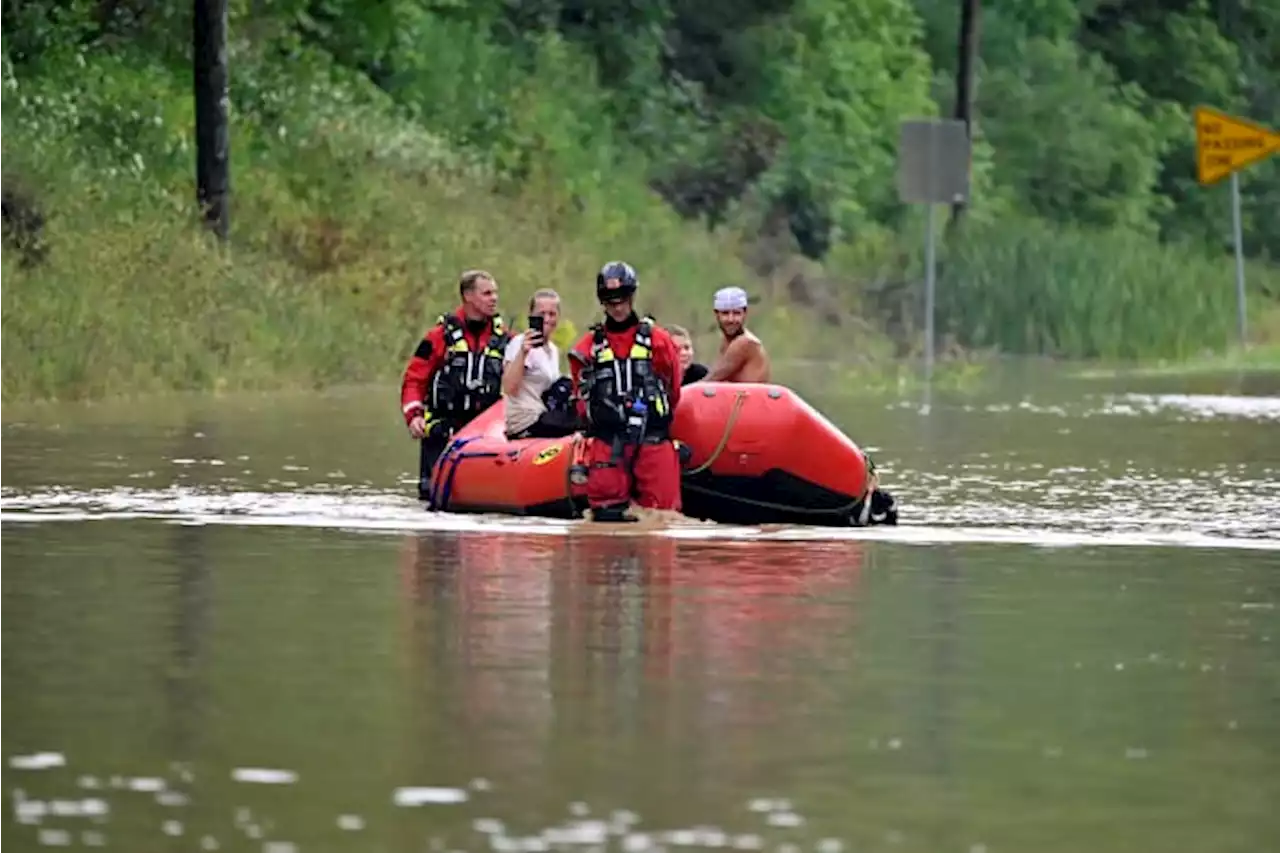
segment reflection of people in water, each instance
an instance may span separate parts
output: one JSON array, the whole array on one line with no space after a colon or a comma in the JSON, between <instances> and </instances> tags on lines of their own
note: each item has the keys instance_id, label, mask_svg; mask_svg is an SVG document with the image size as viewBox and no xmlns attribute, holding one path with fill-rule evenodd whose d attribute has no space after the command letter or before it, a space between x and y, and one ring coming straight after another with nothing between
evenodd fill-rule
<instances>
[{"instance_id":1,"label":"reflection of people in water","mask_svg":"<svg viewBox=\"0 0 1280 853\"><path fill-rule=\"evenodd\" d=\"M452 726L461 727L456 736L467 746L459 760L474 765L469 771L480 777L497 771L483 766L490 759L502 762L502 771L542 775L543 748L553 721L550 689L552 588L557 542L553 537L440 533L408 537L402 557L402 582L408 598L409 685L424 700L417 704L415 725L444 726L443 737Z\"/></svg>"},{"instance_id":2,"label":"reflection of people in water","mask_svg":"<svg viewBox=\"0 0 1280 853\"><path fill-rule=\"evenodd\" d=\"M775 542L688 541L660 535L630 535L584 530L567 535L424 535L408 539L404 569L412 624L410 684L425 700L417 704L417 730L449 731L467 749L450 755L473 775L507 779L526 778L536 785L565 775L544 762L570 762L576 771L603 778L622 761L646 762L645 749L654 737L689 748L654 770L671 791L705 792L724 771L746 778L761 758L761 740L803 742L809 729L804 703L829 701L832 691L819 667L809 670L806 662L822 661L835 642L846 648L856 623L847 605L863 559L859 543L841 542L839 547ZM779 701L778 679L795 680L796 696ZM713 747L705 741L708 729L719 732Z\"/></svg>"}]
</instances>

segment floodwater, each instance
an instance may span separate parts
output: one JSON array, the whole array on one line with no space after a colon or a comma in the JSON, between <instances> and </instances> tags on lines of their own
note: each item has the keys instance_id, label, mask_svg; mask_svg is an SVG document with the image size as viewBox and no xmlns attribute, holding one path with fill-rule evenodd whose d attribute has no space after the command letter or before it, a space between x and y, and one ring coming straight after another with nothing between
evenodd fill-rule
<instances>
[{"instance_id":1,"label":"floodwater","mask_svg":"<svg viewBox=\"0 0 1280 853\"><path fill-rule=\"evenodd\" d=\"M604 851L749 850L775 853L881 851L1262 851L1280 846L1280 375L1081 381L1027 366L974 393L934 393L927 413L915 398L860 395L828 377L797 373L795 387L872 451L903 512L897 529L727 528L700 524L606 533L588 524L426 514L411 497L417 456L399 424L394 389L6 410L3 434L4 841L20 849L104 847L123 850Z\"/></svg>"}]
</instances>

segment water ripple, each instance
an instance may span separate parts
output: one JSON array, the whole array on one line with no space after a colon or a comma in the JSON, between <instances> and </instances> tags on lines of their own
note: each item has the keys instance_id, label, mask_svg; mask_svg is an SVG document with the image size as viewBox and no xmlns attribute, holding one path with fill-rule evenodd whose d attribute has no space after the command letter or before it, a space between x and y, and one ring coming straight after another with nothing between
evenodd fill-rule
<instances>
[{"instance_id":1,"label":"water ripple","mask_svg":"<svg viewBox=\"0 0 1280 853\"><path fill-rule=\"evenodd\" d=\"M692 521L643 530L609 531L614 535L653 535L692 539L775 539L799 541L863 538L922 544L945 542L1009 542L1052 546L1125 544L1280 549L1280 461L1265 454L1272 422L1280 421L1280 397L1157 393L1089 394L1062 401L965 402L952 407L938 434L913 449L902 435L880 461L883 482L900 500L901 527L869 530L718 526ZM427 513L413 497L410 471L368 480L350 476L323 455L270 463L271 454L253 452L252 459L264 473L253 481L251 469L231 470L215 456L169 451L129 460L115 452L105 454L123 482L151 481L155 488L108 484L95 488L49 485L0 488L0 520L19 523L149 518L170 523L306 527L395 532L445 530L563 535L585 524L500 516L458 516ZM1132 417L1160 423L1118 429L1106 423ZM1183 422L1220 422L1213 435ZM252 454L224 454L242 465ZM35 437L31 444L38 456L46 438ZM309 482L270 476L283 471ZM899 402L888 408L912 408L914 403ZM1083 433L1067 441L1060 434ZM1201 450L1219 457L1203 459Z\"/></svg>"},{"instance_id":2,"label":"water ripple","mask_svg":"<svg viewBox=\"0 0 1280 853\"><path fill-rule=\"evenodd\" d=\"M502 808L501 792L481 798L480 815L471 820L461 835L438 828L427 844L432 851L485 849L497 853L543 853L554 850L620 851L643 853L674 847L757 851L771 848L784 853L844 853L849 841L824 832L790 799L752 796L744 805L742 821L737 827L712 824L666 827L646 821L637 812L619 807L596 812L584 800L568 803L566 816L522 833L492 813ZM104 846L108 834L101 829L87 829L84 825L111 825L110 816L118 812L126 820L140 803L123 790L117 803L101 799L77 800L33 797L21 786L9 790L16 823L31 827L37 843L44 846L70 846L77 837L84 846ZM261 807L235 809L222 827L203 821L200 830L189 832L185 823L168 817L154 824L156 833L173 838L199 836L198 848L211 851L245 838L261 843L261 850L282 853L302 850L302 845L286 838L270 837L279 832L274 819ZM466 786L408 786L395 789L388 800L393 807L455 806L472 801L467 789L491 791L491 785L474 780ZM375 810L371 813L338 812L329 825L344 833L362 833L390 826L392 814ZM162 787L191 783L188 773L172 780L157 779ZM905 839L903 831L888 827L884 836ZM198 799L199 787L189 787L193 799Z\"/></svg>"},{"instance_id":3,"label":"water ripple","mask_svg":"<svg viewBox=\"0 0 1280 853\"><path fill-rule=\"evenodd\" d=\"M441 531L564 535L572 531L599 531L614 535L650 535L684 539L812 541L862 539L918 544L973 542L1016 543L1058 547L1078 545L1157 545L1280 550L1280 482L1253 479L1219 480L1214 489L1193 490L1198 481L1103 477L1084 489L1070 468L1033 478L1003 480L977 473L955 476L906 471L894 474L906 521L897 528L838 528L716 525L690 520L632 529L536 518L432 513L401 493L343 488L283 492L229 491L178 485L159 490L116 488L84 491L66 488L6 493L0 500L0 521L37 522L154 519L178 524L305 527L377 532ZM1076 483L1071 488L1054 486L1056 481Z\"/></svg>"}]
</instances>

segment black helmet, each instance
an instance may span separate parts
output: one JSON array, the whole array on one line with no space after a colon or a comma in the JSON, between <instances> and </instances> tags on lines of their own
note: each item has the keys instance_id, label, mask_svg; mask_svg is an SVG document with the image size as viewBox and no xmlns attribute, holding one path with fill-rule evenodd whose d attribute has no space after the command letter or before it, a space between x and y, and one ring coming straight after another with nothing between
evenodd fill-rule
<instances>
[{"instance_id":1,"label":"black helmet","mask_svg":"<svg viewBox=\"0 0 1280 853\"><path fill-rule=\"evenodd\" d=\"M618 302L634 296L638 288L638 276L631 265L622 261L610 261L603 266L597 275L596 288L598 300L602 303ZM619 287L607 287L606 282L613 278L621 282Z\"/></svg>"}]
</instances>

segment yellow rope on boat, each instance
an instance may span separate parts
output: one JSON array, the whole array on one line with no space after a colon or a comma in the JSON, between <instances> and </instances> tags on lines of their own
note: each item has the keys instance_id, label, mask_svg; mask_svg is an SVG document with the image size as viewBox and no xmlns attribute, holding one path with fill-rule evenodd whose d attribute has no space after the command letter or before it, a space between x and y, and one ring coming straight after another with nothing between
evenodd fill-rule
<instances>
[{"instance_id":1,"label":"yellow rope on boat","mask_svg":"<svg viewBox=\"0 0 1280 853\"><path fill-rule=\"evenodd\" d=\"M709 468L718 458L725 448L747 397L747 391L738 390L736 394L735 400L719 443L711 454L705 463L685 473L692 474L697 474Z\"/></svg>"}]
</instances>

